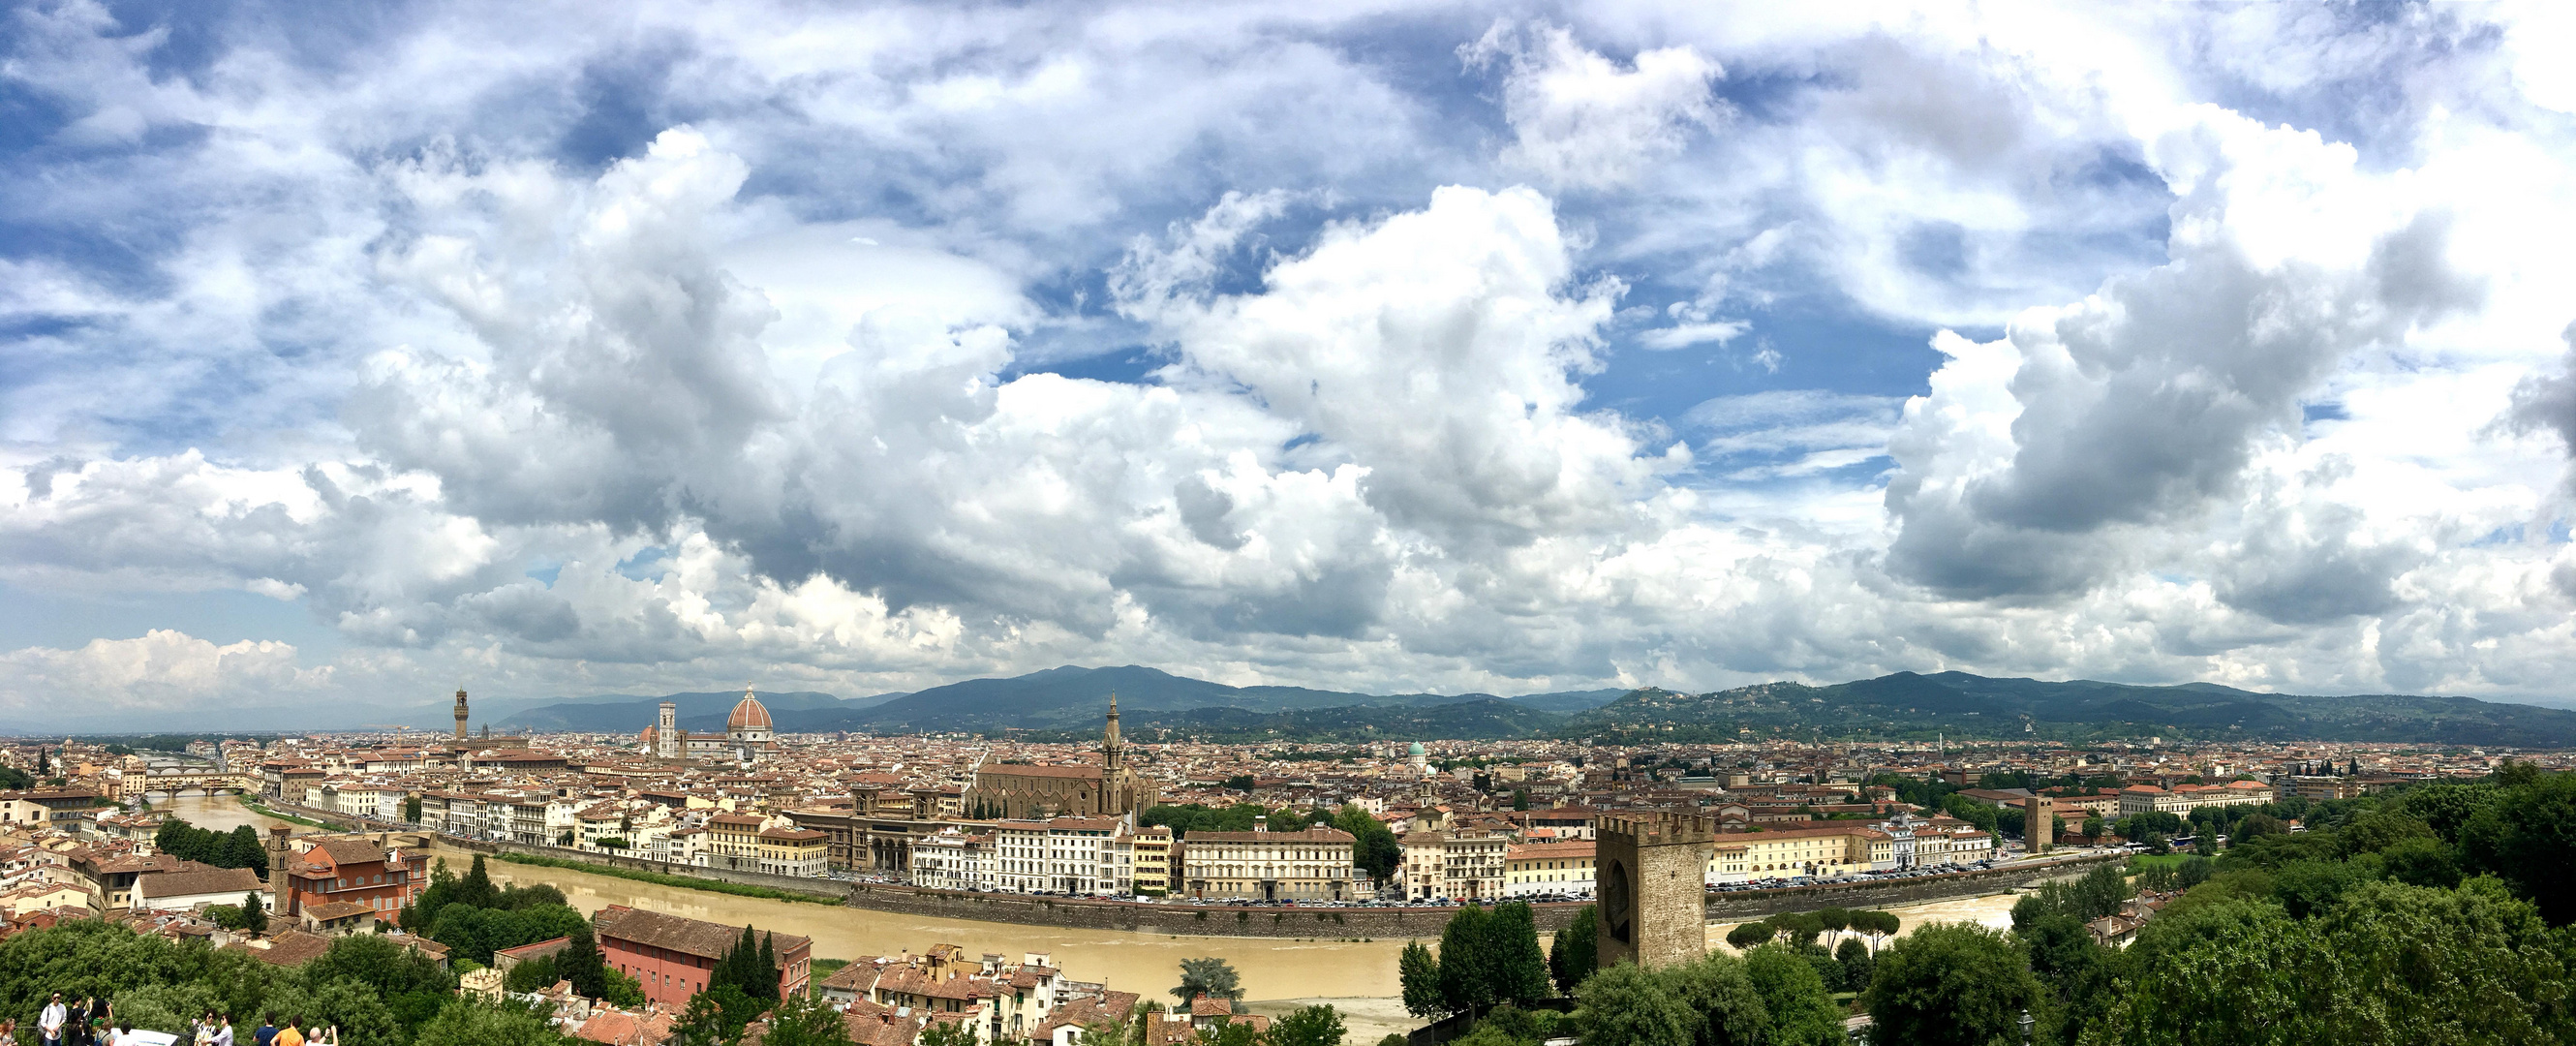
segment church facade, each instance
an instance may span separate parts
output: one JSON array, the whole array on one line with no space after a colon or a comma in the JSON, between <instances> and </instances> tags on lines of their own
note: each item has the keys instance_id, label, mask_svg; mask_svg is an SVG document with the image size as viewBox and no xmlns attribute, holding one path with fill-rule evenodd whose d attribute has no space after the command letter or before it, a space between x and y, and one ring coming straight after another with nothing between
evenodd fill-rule
<instances>
[{"instance_id":1,"label":"church facade","mask_svg":"<svg viewBox=\"0 0 2576 1046\"><path fill-rule=\"evenodd\" d=\"M1116 698L1112 693L1103 736L1101 764L1041 765L986 763L978 767L963 800L969 819L1039 819L1056 816L1117 816L1139 814L1157 803L1160 791L1152 781L1136 773L1126 760Z\"/></svg>"}]
</instances>

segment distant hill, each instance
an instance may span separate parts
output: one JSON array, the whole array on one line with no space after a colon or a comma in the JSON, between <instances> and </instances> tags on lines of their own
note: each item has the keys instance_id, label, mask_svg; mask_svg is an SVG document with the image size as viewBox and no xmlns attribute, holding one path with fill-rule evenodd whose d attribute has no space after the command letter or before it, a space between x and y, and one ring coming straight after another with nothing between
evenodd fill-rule
<instances>
[{"instance_id":1,"label":"distant hill","mask_svg":"<svg viewBox=\"0 0 2576 1046\"><path fill-rule=\"evenodd\" d=\"M1066 666L1015 677L975 679L924 689L856 714L837 709L830 717L797 717L801 729L932 730L1063 729L1096 726L1107 709L1110 693L1116 692L1123 714L1211 709L1267 713L1355 706L1413 707L1492 699L1493 695L1367 694L1275 686L1235 687L1133 665L1097 668Z\"/></svg>"},{"instance_id":2,"label":"distant hill","mask_svg":"<svg viewBox=\"0 0 2576 1046\"><path fill-rule=\"evenodd\" d=\"M1513 704L1542 711L1565 713L1579 712L1607 705L1632 691L1621 689L1602 689L1597 690L1565 691L1523 695L1507 699Z\"/></svg>"},{"instance_id":3,"label":"distant hill","mask_svg":"<svg viewBox=\"0 0 2576 1046\"><path fill-rule=\"evenodd\" d=\"M1985 677L1956 672L1927 675L1910 672L1820 687L1791 683L1769 683L1698 695L1646 688L1571 718L1558 729L1560 736L1622 740L1712 741L1812 736L2000 738L2021 737L2080 741L2124 738L2306 740L2546 747L2576 747L2576 711L2439 696L2396 695L2322 696L2267 694L2204 683L2163 686Z\"/></svg>"}]
</instances>

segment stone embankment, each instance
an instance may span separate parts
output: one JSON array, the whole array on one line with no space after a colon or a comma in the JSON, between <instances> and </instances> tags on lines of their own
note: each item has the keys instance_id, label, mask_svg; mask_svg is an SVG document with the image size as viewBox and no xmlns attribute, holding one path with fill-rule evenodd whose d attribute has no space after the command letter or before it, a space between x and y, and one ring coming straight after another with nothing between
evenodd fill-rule
<instances>
[{"instance_id":1,"label":"stone embankment","mask_svg":"<svg viewBox=\"0 0 2576 1046\"><path fill-rule=\"evenodd\" d=\"M1437 938L1453 910L1445 908L1337 908L1201 905L936 890L893 884L782 876L747 870L676 864L555 847L437 835L440 847L494 855L509 853L815 895L845 896L848 905L900 914L990 922L1161 935L1349 939ZM1714 894L1705 905L1710 922L1735 922L1827 907L1888 908L1991 895L2079 874L2108 856L2081 855L2039 866L1972 871L1927 878ZM1584 905L1576 902L1534 905L1537 928L1545 934L1568 925ZM279 810L357 830L382 830L390 826L363 823L346 815L281 803L267 804Z\"/></svg>"}]
</instances>

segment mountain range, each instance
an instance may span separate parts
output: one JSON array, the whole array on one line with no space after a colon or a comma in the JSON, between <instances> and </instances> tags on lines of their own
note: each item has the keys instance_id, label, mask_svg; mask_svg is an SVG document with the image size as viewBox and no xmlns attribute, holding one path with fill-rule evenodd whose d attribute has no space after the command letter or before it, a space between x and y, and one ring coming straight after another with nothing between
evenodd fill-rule
<instances>
[{"instance_id":1,"label":"mountain range","mask_svg":"<svg viewBox=\"0 0 2576 1046\"><path fill-rule=\"evenodd\" d=\"M1238 687L1131 665L1112 667L1066 666L1015 677L971 679L914 692L845 700L816 692L759 693L780 732L1022 732L1031 737L1094 737L1114 691L1131 737L1184 736L1214 741L1562 738L1613 742L1712 742L1782 738L2016 738L2080 741L2144 738L2374 741L2529 747L2576 747L2576 711L2440 696L2399 695L2317 696L2260 693L2207 683L2160 686L1908 672L1825 686L1778 682L1696 694L1660 689L1567 691L1504 697L1487 694L1374 694L1272 686ZM636 732L653 722L659 701L676 701L685 730L720 732L739 691L648 696L603 695L520 706L497 724L508 731Z\"/></svg>"}]
</instances>

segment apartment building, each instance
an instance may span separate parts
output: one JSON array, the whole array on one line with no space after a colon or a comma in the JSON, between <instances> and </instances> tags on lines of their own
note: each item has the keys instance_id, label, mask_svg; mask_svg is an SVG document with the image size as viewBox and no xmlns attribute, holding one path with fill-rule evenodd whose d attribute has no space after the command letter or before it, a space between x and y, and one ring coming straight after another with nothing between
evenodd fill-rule
<instances>
[{"instance_id":1,"label":"apartment building","mask_svg":"<svg viewBox=\"0 0 2576 1046\"><path fill-rule=\"evenodd\" d=\"M1594 857L1595 843L1586 840L1582 841L1517 844L1507 846L1505 896L1515 897L1545 894L1590 894L1595 888Z\"/></svg>"},{"instance_id":2,"label":"apartment building","mask_svg":"<svg viewBox=\"0 0 2576 1046\"><path fill-rule=\"evenodd\" d=\"M1469 900L1491 900L1506 896L1508 839L1500 834L1478 829L1407 832L1400 840L1404 857L1402 870L1407 894L1414 899L1454 898Z\"/></svg>"},{"instance_id":3,"label":"apartment building","mask_svg":"<svg viewBox=\"0 0 2576 1046\"><path fill-rule=\"evenodd\" d=\"M1252 832L1197 832L1178 843L1182 885L1188 897L1251 898L1263 902L1361 899L1369 893L1354 862L1355 839L1350 833L1322 826L1294 831L1273 832L1259 818ZM1495 864L1499 876L1499 852Z\"/></svg>"},{"instance_id":4,"label":"apartment building","mask_svg":"<svg viewBox=\"0 0 2576 1046\"><path fill-rule=\"evenodd\" d=\"M1060 817L1043 820L1008 820L997 822L993 835L994 879L999 890L1042 891L1109 896L1132 894L1132 843L1119 819L1107 817Z\"/></svg>"}]
</instances>

